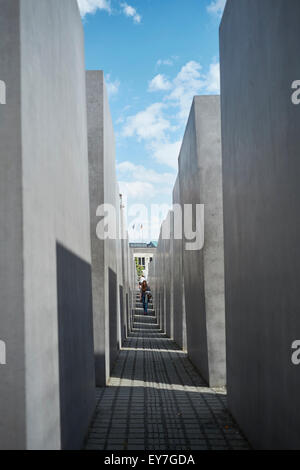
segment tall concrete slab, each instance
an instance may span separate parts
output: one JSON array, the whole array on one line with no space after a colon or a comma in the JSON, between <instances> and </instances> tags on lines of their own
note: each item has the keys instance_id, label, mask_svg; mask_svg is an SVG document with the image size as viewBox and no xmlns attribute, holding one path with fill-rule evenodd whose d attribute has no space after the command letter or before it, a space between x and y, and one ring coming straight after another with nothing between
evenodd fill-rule
<instances>
[{"instance_id":1,"label":"tall concrete slab","mask_svg":"<svg viewBox=\"0 0 300 470\"><path fill-rule=\"evenodd\" d=\"M166 311L165 306L165 294L164 271L164 252L162 236L162 229L161 229L159 238L158 242L157 251L156 275L158 302L158 321L162 332L166 332L166 320L165 315Z\"/></svg>"},{"instance_id":2,"label":"tall concrete slab","mask_svg":"<svg viewBox=\"0 0 300 470\"><path fill-rule=\"evenodd\" d=\"M225 324L223 227L222 182L220 98L216 96L199 96L194 99L183 142L179 158L179 173L180 199L182 207L188 204L195 208L196 203L204 205L204 244L203 249L187 250L186 243L183 249L183 264L187 334L187 347L189 356L210 386L217 386L224 385L226 380L225 353ZM193 227L196 227L195 213L193 209Z\"/></svg>"},{"instance_id":3,"label":"tall concrete slab","mask_svg":"<svg viewBox=\"0 0 300 470\"><path fill-rule=\"evenodd\" d=\"M96 382L99 387L106 384L118 352L119 323L119 283L118 274L120 275L119 265L120 259L119 240L117 240L119 231L119 192L117 188L115 154L115 144L113 126L109 106L103 71L86 71L88 131L89 167L90 197L91 231L92 261L93 299L94 331ZM110 205L115 211L116 239L108 238L104 239L105 227L99 225L101 218L97 209L104 204Z\"/></svg>"},{"instance_id":4,"label":"tall concrete slab","mask_svg":"<svg viewBox=\"0 0 300 470\"><path fill-rule=\"evenodd\" d=\"M254 447L260 449L300 449L300 378L299 367L293 365L291 359L293 341L300 338L299 295L300 265L300 230L299 219L300 197L299 185L300 171L299 148L300 108L292 103L292 82L300 78L299 58L294 46L300 42L299 14L300 4L297 0L246 0L242 1L232 0L227 3L220 31L221 63L224 206L227 348L229 406L234 416Z\"/></svg>"},{"instance_id":5,"label":"tall concrete slab","mask_svg":"<svg viewBox=\"0 0 300 470\"><path fill-rule=\"evenodd\" d=\"M6 98L6 104L0 104L0 253L0 287L1 299L0 320L1 324L0 333L0 338L5 345L7 365L0 365L1 378L0 383L0 445L2 449L15 448L26 448L25 364L24 350L25 346L24 331L25 327L24 308L23 268L22 203L22 165L21 142L22 135L20 106L21 96L21 78L20 49L18 45L20 41L20 29L19 25L20 11L19 2L2 1L0 3L0 80L7 85Z\"/></svg>"},{"instance_id":6,"label":"tall concrete slab","mask_svg":"<svg viewBox=\"0 0 300 470\"><path fill-rule=\"evenodd\" d=\"M123 266L122 251L121 228L122 230L121 221L120 198L120 192L118 182L116 181L115 201L116 213L116 228L117 226L115 243L116 249L116 263L117 285L117 307L116 312L117 334L115 348L113 352L110 344L110 352L114 354L111 364L111 368L113 367L122 343L122 327L121 325L124 307L124 282L123 273L124 275Z\"/></svg>"},{"instance_id":7,"label":"tall concrete slab","mask_svg":"<svg viewBox=\"0 0 300 470\"><path fill-rule=\"evenodd\" d=\"M173 218L171 212L168 212L167 216L165 220L162 225L162 237L161 244L162 250L163 268L161 272L161 281L163 286L164 300L164 330L167 336L171 338L173 331L173 317L171 297L172 289L172 272L171 268L172 264L172 224Z\"/></svg>"},{"instance_id":8,"label":"tall concrete slab","mask_svg":"<svg viewBox=\"0 0 300 470\"><path fill-rule=\"evenodd\" d=\"M0 0L0 79L6 83L6 104L0 104L0 274L1 278L0 339L6 343L7 363L1 366L0 397L0 448L5 449L52 449L81 447L95 405L91 291L91 269L86 110L83 33L81 21L76 1L44 0Z\"/></svg>"},{"instance_id":9,"label":"tall concrete slab","mask_svg":"<svg viewBox=\"0 0 300 470\"><path fill-rule=\"evenodd\" d=\"M169 282L170 288L169 292L170 314L170 330L169 337L174 340L174 268L173 264L174 256L174 214L172 210L169 211L170 232L169 255L169 269L170 275Z\"/></svg>"},{"instance_id":10,"label":"tall concrete slab","mask_svg":"<svg viewBox=\"0 0 300 470\"><path fill-rule=\"evenodd\" d=\"M173 251L172 262L173 284L173 296L174 340L181 348L186 349L186 328L184 298L184 290L183 267L182 263L183 257L183 239L178 237L182 232L182 221L178 215L174 217L174 213L173 214L173 221L174 225L173 238ZM173 202L174 212L181 211L179 178L178 175L173 190ZM175 208L176 205L178 209Z\"/></svg>"},{"instance_id":11,"label":"tall concrete slab","mask_svg":"<svg viewBox=\"0 0 300 470\"><path fill-rule=\"evenodd\" d=\"M126 224L126 218L125 207L122 195L120 193L120 232L121 236L120 238L121 252L120 256L121 266L122 285L120 287L120 343L122 344L126 338L128 333L128 320L129 306L129 276L128 272L129 266L129 251L128 234Z\"/></svg>"}]
</instances>

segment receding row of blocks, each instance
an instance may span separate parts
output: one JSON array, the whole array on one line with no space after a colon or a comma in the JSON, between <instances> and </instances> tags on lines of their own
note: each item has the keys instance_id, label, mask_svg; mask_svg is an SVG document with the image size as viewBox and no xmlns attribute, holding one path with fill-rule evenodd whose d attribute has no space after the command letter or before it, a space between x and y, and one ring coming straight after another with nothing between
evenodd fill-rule
<instances>
[{"instance_id":1,"label":"receding row of blocks","mask_svg":"<svg viewBox=\"0 0 300 470\"><path fill-rule=\"evenodd\" d=\"M0 88L1 94L0 115L0 335L1 342L0 419L0 449L72 449L81 447L95 408L95 385L105 385L121 343L127 333L127 314L132 305L129 286L135 278L134 268L129 255L128 243L124 240L104 241L96 237L96 227L100 219L96 214L97 207L106 201L116 208L118 230L125 230L115 172L115 154L113 130L102 72L85 72L83 27L76 0L0 0Z\"/></svg>"},{"instance_id":2,"label":"receding row of blocks","mask_svg":"<svg viewBox=\"0 0 300 470\"><path fill-rule=\"evenodd\" d=\"M85 75L82 25L76 0L0 0L0 297L1 357L0 406L0 447L18 449L77 448L81 446L95 406L95 383L105 383L122 340L132 326L130 285L135 284L135 273L127 243L97 243L95 207L105 200L120 207L115 177L112 126L101 72ZM201 203L205 205L205 245L200 252L186 252L183 240L161 240L151 269L159 326L184 347L206 380L212 385L224 385L226 354L229 406L236 420L256 448L295 449L300 447L300 428L299 369L291 361L291 345L300 335L298 290L300 267L298 211L300 206L299 109L291 100L291 84L300 77L299 61L294 49L299 39L299 0L228 0L220 30L221 68L222 156L219 97L197 97L194 101L179 159L179 172L173 195L176 204ZM223 256L225 260L225 291L224 286ZM95 370L93 342L96 352Z\"/></svg>"},{"instance_id":3,"label":"receding row of blocks","mask_svg":"<svg viewBox=\"0 0 300 470\"><path fill-rule=\"evenodd\" d=\"M151 283L154 289L161 327L181 346L186 346L189 356L210 385L227 385L230 410L253 446L259 449L300 449L300 368L291 361L293 341L300 339L300 300L299 293L300 271L300 227L299 220L300 198L299 182L300 178L300 108L292 97L300 73L299 58L294 46L300 42L300 1L294 0L227 0L220 31L221 79L221 117L219 97L195 97L180 153L178 177L173 194L173 203L180 204L205 204L204 233L204 247L200 252L186 251L182 240L171 239L171 244L161 236L155 260L151 268ZM170 213L164 225L170 221L174 231L174 214Z\"/></svg>"},{"instance_id":4,"label":"receding row of blocks","mask_svg":"<svg viewBox=\"0 0 300 470\"><path fill-rule=\"evenodd\" d=\"M224 386L226 379L224 271L222 180L220 98L216 96L200 96L194 98L178 161L179 165L178 174L173 193L173 204L182 207L182 216L179 220L175 210L169 213L162 226L157 252L150 274L157 302L158 315L162 329L182 347L187 349L189 356L210 386ZM177 238L178 224L184 224L184 209L189 204L194 208L198 204L204 205L204 249L186 250L187 240ZM170 226L170 239L164 239L165 227ZM196 227L196 213L194 209L192 225Z\"/></svg>"}]
</instances>

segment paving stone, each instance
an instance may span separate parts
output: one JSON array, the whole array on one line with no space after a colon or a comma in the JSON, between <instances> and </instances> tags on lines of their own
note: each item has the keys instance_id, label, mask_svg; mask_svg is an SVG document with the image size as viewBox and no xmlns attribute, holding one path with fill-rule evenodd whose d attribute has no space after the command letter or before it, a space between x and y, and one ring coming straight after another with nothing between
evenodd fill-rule
<instances>
[{"instance_id":1,"label":"paving stone","mask_svg":"<svg viewBox=\"0 0 300 470\"><path fill-rule=\"evenodd\" d=\"M120 352L107 388L97 388L97 407L85 449L128 450L208 450L251 449L240 432L227 409L226 389L222 388L209 388L189 360L173 341L160 331L155 317L135 315L135 327L125 342Z\"/></svg>"}]
</instances>

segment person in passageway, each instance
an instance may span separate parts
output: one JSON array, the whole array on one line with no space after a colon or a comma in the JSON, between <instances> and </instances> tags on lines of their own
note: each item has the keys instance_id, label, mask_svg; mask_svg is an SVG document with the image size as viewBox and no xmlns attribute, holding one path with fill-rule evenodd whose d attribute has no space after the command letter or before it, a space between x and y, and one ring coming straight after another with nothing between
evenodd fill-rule
<instances>
[{"instance_id":1,"label":"person in passageway","mask_svg":"<svg viewBox=\"0 0 300 470\"><path fill-rule=\"evenodd\" d=\"M144 312L145 316L148 312L148 299L149 289L146 280L144 280L141 286L141 301L143 304Z\"/></svg>"}]
</instances>

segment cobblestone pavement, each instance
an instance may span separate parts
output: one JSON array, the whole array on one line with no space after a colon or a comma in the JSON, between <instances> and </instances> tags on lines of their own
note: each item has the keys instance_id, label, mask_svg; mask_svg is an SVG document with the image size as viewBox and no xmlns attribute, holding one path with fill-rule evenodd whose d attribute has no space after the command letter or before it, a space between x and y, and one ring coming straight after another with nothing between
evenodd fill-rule
<instances>
[{"instance_id":1,"label":"cobblestone pavement","mask_svg":"<svg viewBox=\"0 0 300 470\"><path fill-rule=\"evenodd\" d=\"M137 308L135 312L133 330L123 347L113 371L108 387L97 389L97 407L85 448L92 450L232 450L249 449L249 446L234 423L227 409L225 389L209 389L182 350L159 329L152 310L148 316L144 316L142 309Z\"/></svg>"}]
</instances>

